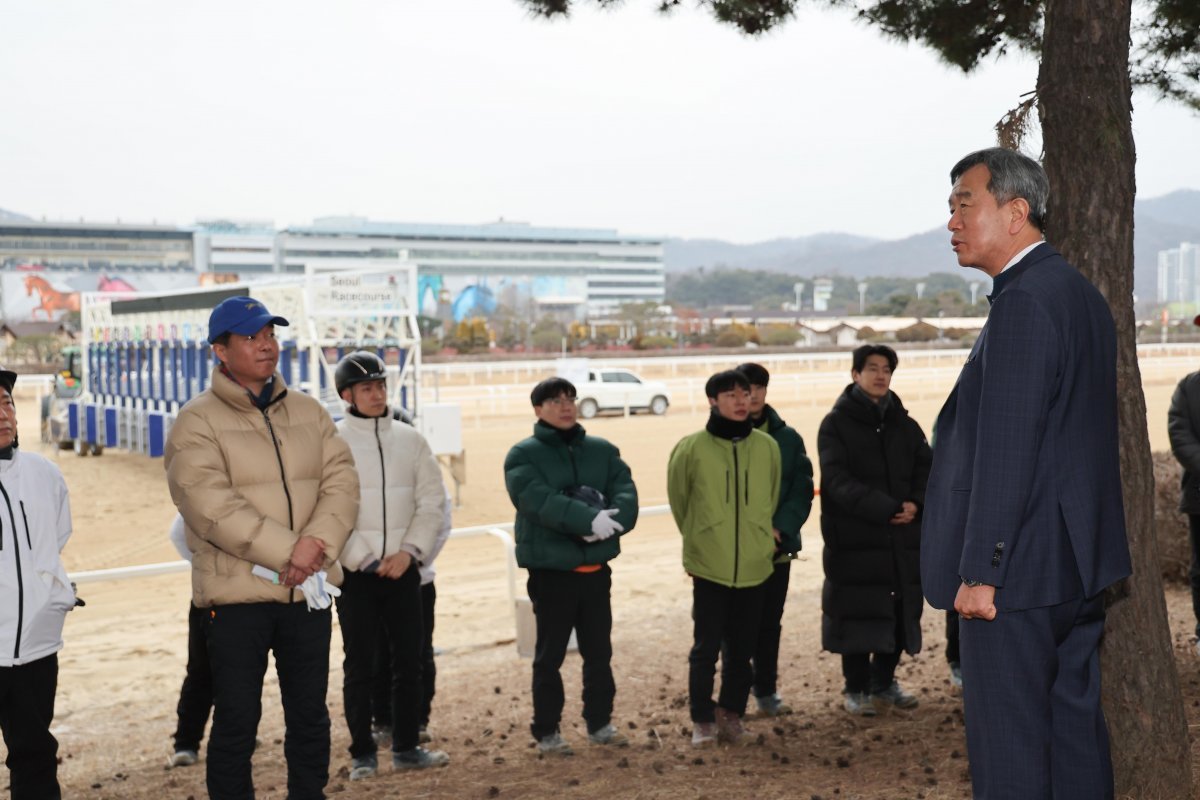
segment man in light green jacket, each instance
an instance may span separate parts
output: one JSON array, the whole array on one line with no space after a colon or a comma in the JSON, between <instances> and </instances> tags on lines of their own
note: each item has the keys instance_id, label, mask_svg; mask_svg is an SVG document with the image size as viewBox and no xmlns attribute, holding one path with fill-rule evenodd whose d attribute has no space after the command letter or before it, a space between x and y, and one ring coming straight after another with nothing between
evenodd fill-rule
<instances>
[{"instance_id":1,"label":"man in light green jacket","mask_svg":"<svg viewBox=\"0 0 1200 800\"><path fill-rule=\"evenodd\" d=\"M771 522L780 492L781 462L778 444L767 434L754 429L749 416L749 382L743 374L732 370L714 374L705 385L711 413L705 429L682 439L673 450L668 465L668 494L672 512L683 539L683 566L693 580L693 646L689 655L689 694L694 746L701 747L720 741L744 745L750 738L742 723L753 678L751 666L763 600L763 585L772 573L777 543ZM716 703L712 699L716 661L724 643L721 690Z\"/></svg>"}]
</instances>

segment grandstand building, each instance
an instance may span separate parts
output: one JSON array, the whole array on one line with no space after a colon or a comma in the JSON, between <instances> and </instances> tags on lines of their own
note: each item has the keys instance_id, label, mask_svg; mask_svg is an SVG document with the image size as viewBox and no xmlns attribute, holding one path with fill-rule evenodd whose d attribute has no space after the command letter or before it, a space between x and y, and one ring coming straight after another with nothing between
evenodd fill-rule
<instances>
[{"instance_id":1,"label":"grandstand building","mask_svg":"<svg viewBox=\"0 0 1200 800\"><path fill-rule=\"evenodd\" d=\"M0 319L58 321L78 308L79 291L162 291L231 280L250 280L273 273L304 272L307 266L353 268L402 257L418 265L420 313L456 322L474 316L489 316L501 309L531 319L549 313L576 319L601 316L628 302L664 302L664 247L662 238L623 235L614 230L536 227L511 221L480 225L412 224L373 222L357 217L322 218L309 225L277 230L270 221L207 219L190 226L36 222L11 214L0 217Z\"/></svg>"},{"instance_id":2,"label":"grandstand building","mask_svg":"<svg viewBox=\"0 0 1200 800\"><path fill-rule=\"evenodd\" d=\"M527 224L507 222L479 225L450 225L373 222L357 217L321 218L309 226L290 227L280 232L275 245L279 271L303 271L308 265L336 265L363 259L393 258L403 255L419 266L421 312L430 316L462 318L491 314L501 304L515 311L560 312L583 318L614 311L621 303L649 301L663 303L665 290L663 242L662 238L624 235L614 230L535 227Z\"/></svg>"},{"instance_id":3,"label":"grandstand building","mask_svg":"<svg viewBox=\"0 0 1200 800\"><path fill-rule=\"evenodd\" d=\"M191 231L172 226L49 222L11 219L0 220L0 270L27 270L68 271L101 273L193 270L193 235Z\"/></svg>"}]
</instances>

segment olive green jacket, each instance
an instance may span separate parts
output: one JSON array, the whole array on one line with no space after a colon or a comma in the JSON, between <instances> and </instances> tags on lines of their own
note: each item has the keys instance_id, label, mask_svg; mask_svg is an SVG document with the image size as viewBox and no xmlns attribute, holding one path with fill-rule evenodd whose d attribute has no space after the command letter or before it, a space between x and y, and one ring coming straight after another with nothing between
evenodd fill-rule
<instances>
[{"instance_id":1,"label":"olive green jacket","mask_svg":"<svg viewBox=\"0 0 1200 800\"><path fill-rule=\"evenodd\" d=\"M772 574L776 545L772 532L772 515L777 506L780 492L781 461L779 447L768 434L753 429L747 438L734 442L703 430L682 439L675 447L668 462L668 497L676 523L683 537L683 567L691 575L733 588L746 588L760 584Z\"/></svg>"}]
</instances>

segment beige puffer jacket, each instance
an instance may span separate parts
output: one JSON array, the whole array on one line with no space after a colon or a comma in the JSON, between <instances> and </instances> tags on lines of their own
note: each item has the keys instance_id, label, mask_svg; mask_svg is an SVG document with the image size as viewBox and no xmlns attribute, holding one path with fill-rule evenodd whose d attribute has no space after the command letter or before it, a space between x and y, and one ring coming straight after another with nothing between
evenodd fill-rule
<instances>
[{"instance_id":1,"label":"beige puffer jacket","mask_svg":"<svg viewBox=\"0 0 1200 800\"><path fill-rule=\"evenodd\" d=\"M172 425L165 449L165 465L170 493L187 526L187 544L194 554L192 575L194 603L200 607L234 603L303 601L302 593L250 574L255 564L277 571L285 569L298 537L308 535L325 543L325 567L333 584L342 582L336 559L357 519L360 486L352 457L325 409L314 399L299 392L288 392L280 372L275 372L273 400L265 412L257 408L245 390L220 371L214 368L210 388L185 405Z\"/></svg>"}]
</instances>

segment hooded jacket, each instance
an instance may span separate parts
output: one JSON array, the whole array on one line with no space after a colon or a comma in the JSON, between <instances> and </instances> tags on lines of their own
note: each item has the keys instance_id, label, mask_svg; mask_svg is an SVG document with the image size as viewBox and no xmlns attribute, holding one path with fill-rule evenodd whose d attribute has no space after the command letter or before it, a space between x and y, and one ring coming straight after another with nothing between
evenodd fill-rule
<instances>
[{"instance_id":1,"label":"hooded jacket","mask_svg":"<svg viewBox=\"0 0 1200 800\"><path fill-rule=\"evenodd\" d=\"M20 666L49 656L63 648L62 633L66 614L75 606L75 595L59 555L73 531L67 488L59 468L40 455L15 450L11 460L0 460L0 667Z\"/></svg>"},{"instance_id":2,"label":"hooded jacket","mask_svg":"<svg viewBox=\"0 0 1200 800\"><path fill-rule=\"evenodd\" d=\"M588 436L583 426L575 425L573 436L566 438L551 426L535 423L532 435L510 449L504 463L505 485L516 511L515 530L517 563L524 568L572 570L579 566L604 564L620 553L619 538L633 529L638 517L638 496L629 468L620 457L619 450L605 439ZM583 501L564 494L562 490L586 485L602 493L607 501L605 507L618 509L613 518L623 526L623 532L601 541L587 542L583 538L592 535L591 523L599 511Z\"/></svg>"},{"instance_id":3,"label":"hooded jacket","mask_svg":"<svg viewBox=\"0 0 1200 800\"><path fill-rule=\"evenodd\" d=\"M761 585L772 573L776 544L772 532L772 515L778 504L780 488L780 453L778 445L768 434L752 429L747 437L736 441L720 437L704 430L685 437L673 449L668 464L668 495L672 513L683 539L683 567L691 575L732 588L746 588Z\"/></svg>"},{"instance_id":4,"label":"hooded jacket","mask_svg":"<svg viewBox=\"0 0 1200 800\"><path fill-rule=\"evenodd\" d=\"M853 383L847 387L819 428L818 449L821 468L821 529L824 540L823 561L825 576L822 597L822 647L830 652L848 654L895 652L896 596L900 596L907 650L912 655L922 648L920 620L924 602L920 582L920 516L906 525L889 524L905 500L923 506L932 457L924 435L894 392L881 418L878 406L855 393Z\"/></svg>"},{"instance_id":5,"label":"hooded jacket","mask_svg":"<svg viewBox=\"0 0 1200 800\"><path fill-rule=\"evenodd\" d=\"M810 514L813 498L813 469L802 438L796 430L787 424L770 404L765 404L763 418L755 428L769 434L779 446L781 459L781 481L779 501L772 519L772 526L780 532L781 540L777 549L780 554L775 561L782 562L795 557L802 547L800 531Z\"/></svg>"},{"instance_id":6,"label":"hooded jacket","mask_svg":"<svg viewBox=\"0 0 1200 800\"><path fill-rule=\"evenodd\" d=\"M244 388L225 375L219 366L213 370L210 387L185 404L171 427L163 456L172 498L187 525L187 545L194 554L192 575L194 603L199 607L235 603L304 601L300 592L250 574L254 564L283 572L299 537L309 535L325 543L324 562L331 583L339 584L342 576L336 560L358 517L359 482L348 444L338 435L330 417L318 401L302 393L288 391L281 374L275 371L270 402L261 410Z\"/></svg>"},{"instance_id":7,"label":"hooded jacket","mask_svg":"<svg viewBox=\"0 0 1200 800\"><path fill-rule=\"evenodd\" d=\"M377 419L348 415L336 424L337 430L351 448L360 483L360 502L357 522L339 557L343 568L357 571L365 562L396 554L403 547L413 554L418 564L432 560L436 541L444 520L445 491L439 466L425 438L410 425L394 420L390 413Z\"/></svg>"}]
</instances>

